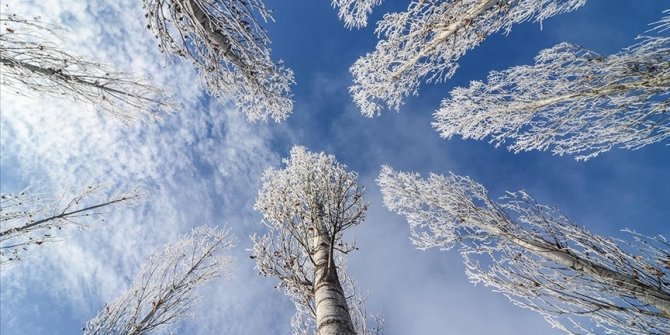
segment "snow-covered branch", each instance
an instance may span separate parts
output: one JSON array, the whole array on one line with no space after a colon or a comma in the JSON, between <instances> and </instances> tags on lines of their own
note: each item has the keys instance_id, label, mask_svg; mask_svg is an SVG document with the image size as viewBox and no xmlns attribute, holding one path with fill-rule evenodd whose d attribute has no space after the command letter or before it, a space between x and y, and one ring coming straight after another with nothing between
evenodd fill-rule
<instances>
[{"instance_id":1,"label":"snow-covered branch","mask_svg":"<svg viewBox=\"0 0 670 335\"><path fill-rule=\"evenodd\" d=\"M23 192L16 194L1 194L0 201L0 269L5 270L8 265L25 259L36 246L56 241L60 230L73 226L86 227L93 221L99 220L104 222L104 215L112 211L119 206L126 206L133 205L142 198L140 192L134 189L117 192L108 196L101 185L93 185L83 189L73 196L69 198L64 194L54 199L44 197L40 195Z\"/></svg>"},{"instance_id":2,"label":"snow-covered branch","mask_svg":"<svg viewBox=\"0 0 670 335\"><path fill-rule=\"evenodd\" d=\"M104 306L97 316L87 323L84 333L88 335L107 335L127 334L132 335L147 334L154 330L160 329L191 316L191 312L199 297L196 290L204 284L215 278L225 274L230 265L231 258L220 253L223 249L227 249L237 244L228 230L201 226L195 229L189 234L182 236L178 241L168 245L153 254L134 279L131 288L113 302Z\"/></svg>"},{"instance_id":3,"label":"snow-covered branch","mask_svg":"<svg viewBox=\"0 0 670 335\"><path fill-rule=\"evenodd\" d=\"M354 78L354 84L349 88L354 100L364 116L372 117L380 114L384 103L389 109L398 110L407 95L417 95L421 82L440 82L451 77L458 67L458 60L469 50L474 48L489 36L501 30L508 33L514 24L526 21L540 22L555 15L575 10L583 5L587 0L517 0L513 1L491 0L416 0L411 2L406 12L386 14L378 24L376 31L378 35L384 37L378 43L375 50L358 59L350 70Z\"/></svg>"},{"instance_id":4,"label":"snow-covered branch","mask_svg":"<svg viewBox=\"0 0 670 335\"><path fill-rule=\"evenodd\" d=\"M2 73L1 82L4 90L11 90L21 94L38 96L45 95L57 98L64 98L74 101L84 101L96 109L109 114L125 122L143 118L154 119L158 117L157 110L172 111L175 106L168 99L164 91L153 86L147 80L127 73L116 71L105 65L73 54L66 49L68 43L59 35L61 28L42 22L39 18L24 18L14 14L9 14L2 12L0 16L0 69Z\"/></svg>"},{"instance_id":5,"label":"snow-covered branch","mask_svg":"<svg viewBox=\"0 0 670 335\"><path fill-rule=\"evenodd\" d=\"M435 114L435 127L445 139L459 133L464 138L482 139L487 138L497 146L511 140L508 148L514 152L533 150L550 150L557 155L576 154L577 159L585 160L616 147L635 149L666 139L670 133L670 36L640 36L638 43L616 54L606 57L574 45L563 43L541 52L532 66L517 66L501 72L491 72L486 83L475 81L468 87L454 89Z\"/></svg>"},{"instance_id":6,"label":"snow-covered branch","mask_svg":"<svg viewBox=\"0 0 670 335\"><path fill-rule=\"evenodd\" d=\"M234 0L230 1L212 0L143 0L149 27L156 36L163 52L189 60L196 68L207 90L221 100L234 99L237 108L245 114L250 121L273 119L278 122L288 117L293 107L290 88L294 81L292 71L282 66L281 62L275 63L270 57L269 38L261 24L271 20L271 12L266 8L261 0Z\"/></svg>"},{"instance_id":7,"label":"snow-covered branch","mask_svg":"<svg viewBox=\"0 0 670 335\"><path fill-rule=\"evenodd\" d=\"M262 213L269 232L262 236L253 236L254 245L252 258L256 259L256 265L262 275L276 277L280 280L278 287L288 295L296 305L297 313L293 323L295 332L300 333L314 328L318 334L353 334L361 329L354 328L351 310L351 297L347 297L347 288L350 284L343 263L343 256L356 248L342 239L343 231L364 221L367 205L363 200L363 188L358 185L356 173L347 171L345 166L337 162L334 156L310 153L302 147L294 147L291 151L291 157L284 160L286 168L280 170L268 169L263 176L263 185L254 208ZM364 323L359 320L356 325Z\"/></svg>"},{"instance_id":8,"label":"snow-covered branch","mask_svg":"<svg viewBox=\"0 0 670 335\"><path fill-rule=\"evenodd\" d=\"M498 202L491 199L483 186L466 177L431 175L425 180L416 174L397 172L384 166L378 180L387 207L407 218L414 243L421 249L434 247L448 249L458 244L465 260L467 274L473 283L481 283L503 293L515 304L539 312L554 326L575 334L593 334L590 323L610 334L667 334L670 330L670 246L663 237L653 238L635 234L632 242L624 242L596 235L577 225L554 208L539 204L523 192L509 193Z\"/></svg>"},{"instance_id":9,"label":"snow-covered branch","mask_svg":"<svg viewBox=\"0 0 670 335\"><path fill-rule=\"evenodd\" d=\"M359 28L367 26L367 17L372 12L372 8L380 4L384 0L331 0L332 7L338 8L338 16L344 23L345 27L350 28Z\"/></svg>"}]
</instances>

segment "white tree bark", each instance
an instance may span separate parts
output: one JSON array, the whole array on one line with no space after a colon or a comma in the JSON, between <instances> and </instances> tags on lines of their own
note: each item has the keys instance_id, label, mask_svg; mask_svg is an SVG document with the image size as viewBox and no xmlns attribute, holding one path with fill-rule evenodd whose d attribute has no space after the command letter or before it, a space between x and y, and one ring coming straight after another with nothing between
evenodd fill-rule
<instances>
[{"instance_id":1,"label":"white tree bark","mask_svg":"<svg viewBox=\"0 0 670 335\"><path fill-rule=\"evenodd\" d=\"M323 224L319 224L320 228L314 237L314 259L315 263L314 268L314 295L316 310L316 330L317 335L338 335L355 334L348 306L342 286L340 283L332 252L330 245L330 239L327 230Z\"/></svg>"},{"instance_id":2,"label":"white tree bark","mask_svg":"<svg viewBox=\"0 0 670 335\"><path fill-rule=\"evenodd\" d=\"M531 252L542 255L546 259L573 270L591 276L599 278L603 281L610 282L612 285L617 286L624 290L632 292L636 298L656 308L670 319L670 292L665 292L661 289L649 285L639 281L632 276L627 275L617 272L574 254L568 249L560 248L545 239L536 237L529 239L520 238L505 232L493 226L481 223L481 222L467 218L465 220L473 227L489 233L494 236L499 236L520 247Z\"/></svg>"},{"instance_id":3,"label":"white tree bark","mask_svg":"<svg viewBox=\"0 0 670 335\"><path fill-rule=\"evenodd\" d=\"M664 238L648 238L634 233L632 242L623 242L596 235L577 225L554 208L537 204L531 197L522 192L507 194L500 203L491 200L483 186L466 177L432 175L425 180L415 174L396 172L385 166L379 178L385 203L389 209L406 216L414 243L421 249L436 247L447 250L458 243L466 265L466 273L473 283L481 283L505 294L515 304L537 311L553 326L572 334L593 334L593 324L602 332L613 334L666 334L670 332L670 246Z\"/></svg>"},{"instance_id":4,"label":"white tree bark","mask_svg":"<svg viewBox=\"0 0 670 335\"><path fill-rule=\"evenodd\" d=\"M238 55L234 54L232 50L232 43L228 37L222 33L205 11L201 8L201 4L194 0L188 0L188 6L194 19L195 23L199 25L200 29L205 32L206 36L216 45L225 58L238 67L241 71L246 71L247 67L241 60Z\"/></svg>"}]
</instances>

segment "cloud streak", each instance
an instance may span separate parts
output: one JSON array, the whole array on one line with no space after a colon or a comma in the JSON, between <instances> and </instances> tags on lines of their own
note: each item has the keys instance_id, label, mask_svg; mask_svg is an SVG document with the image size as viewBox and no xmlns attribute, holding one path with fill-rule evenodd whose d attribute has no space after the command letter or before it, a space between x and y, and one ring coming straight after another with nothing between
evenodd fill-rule
<instances>
[{"instance_id":1,"label":"cloud streak","mask_svg":"<svg viewBox=\"0 0 670 335\"><path fill-rule=\"evenodd\" d=\"M21 190L29 184L48 194L77 189L90 183L107 182L113 187L143 184L150 195L143 204L111 213L107 222L85 231L69 230L62 236L63 242L39 250L33 258L1 277L0 334L69 334L79 332L84 323L129 286L134 275L151 251L200 224L228 225L240 240L231 278L210 283L194 319L183 324L177 333L198 334L288 334L294 307L288 298L273 288L277 281L260 277L249 257L249 234L265 232L258 213L252 209L264 168L277 167L292 145L300 144L315 152L324 150L359 173L361 183L367 186L366 198L372 203L365 223L351 230L360 249L349 258L348 269L361 291L370 293L367 304L368 313L385 312L385 334L538 334L557 334L538 315L511 305L502 295L469 284L458 253L415 250L409 241L406 221L385 209L375 182L382 163L404 171L448 173L449 169L481 181L496 196L507 190L526 189L544 203L555 204L576 221L603 235L616 235L616 230L628 226L651 234L667 231L660 223L668 221L663 205L669 201L667 147L648 146L637 151L612 151L585 164L540 153L510 154L481 142L442 139L430 126L431 114L451 84L465 85L469 79L483 78L492 67L506 67L513 62L528 62L541 46L560 42L555 35L565 26L596 27L583 30L584 41L607 40L597 27L603 22L616 22L622 27L635 20L650 22L650 8L662 2L645 2L639 18L617 7L590 1L583 10L548 20L542 32L536 25L519 25L508 37L493 37L464 57L458 74L447 84L421 88L422 96L409 99L400 114L387 113L373 120L361 118L346 92L351 80L347 71L355 56L365 53L375 39L370 30L346 31L326 0L300 3L276 2L277 23L272 25L273 53L284 58L296 72L296 110L283 125L250 124L228 104L217 103L205 96L191 65L169 60L161 54L144 20L140 0L107 1L28 0L10 4L12 9L25 16L41 15L43 20L65 26L72 52L107 63L118 70L146 76L157 86L167 89L181 105L181 112L164 116L163 122L125 126L113 119L101 117L83 104L52 99L31 100L3 91L0 101L0 174L3 192ZM377 18L391 3L387 1L378 8ZM629 35L619 43L629 43Z\"/></svg>"},{"instance_id":2,"label":"cloud streak","mask_svg":"<svg viewBox=\"0 0 670 335\"><path fill-rule=\"evenodd\" d=\"M222 225L229 223L235 234L244 240L259 219L251 213L250 199L255 197L259 177L267 165L278 160L269 148L268 133L263 124L250 125L227 104L221 104L204 96L190 65L168 60L159 53L149 32L145 27L141 3L136 1L71 3L64 1L36 1L10 5L10 9L25 16L40 15L44 21L62 25L72 43L67 47L73 52L108 63L117 68L145 75L155 83L174 93L174 99L182 103L182 111L164 117L160 123L139 123L126 127L121 122L100 115L83 104L50 98L33 99L3 91L1 107L2 192L12 192L29 185L46 193L68 192L90 183L106 183L114 188L123 185L142 185L150 196L140 206L111 212L107 221L84 231L70 230L62 235L62 242L38 251L34 257L2 275L2 332L17 334L53 333L53 329L42 327L47 320L60 318L58 332L71 333L97 313L103 304L127 288L134 273L152 250L201 224ZM233 296L244 284L260 280L247 274L246 282L218 282L208 287L202 306L225 315L237 305L250 305L256 294ZM204 329L218 329L227 317L212 317L206 312L196 323ZM64 310L62 316L48 311L43 318L36 318L30 311L48 304L60 305ZM225 305L214 308L223 299ZM268 321L257 326L268 327Z\"/></svg>"}]
</instances>

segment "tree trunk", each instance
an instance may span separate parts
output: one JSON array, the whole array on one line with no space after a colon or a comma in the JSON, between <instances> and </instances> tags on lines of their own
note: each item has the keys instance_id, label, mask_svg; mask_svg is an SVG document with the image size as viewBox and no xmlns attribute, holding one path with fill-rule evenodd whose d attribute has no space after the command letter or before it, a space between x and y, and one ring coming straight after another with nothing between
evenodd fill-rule
<instances>
[{"instance_id":1,"label":"tree trunk","mask_svg":"<svg viewBox=\"0 0 670 335\"><path fill-rule=\"evenodd\" d=\"M342 335L355 334L350 314L341 284L339 280L330 245L330 240L327 231L320 222L319 228L314 237L315 250L314 255L315 264L314 277L314 294L316 306L316 315L317 335Z\"/></svg>"},{"instance_id":2,"label":"tree trunk","mask_svg":"<svg viewBox=\"0 0 670 335\"><path fill-rule=\"evenodd\" d=\"M211 41L218 45L219 49L226 59L236 65L240 71L246 72L247 68L238 55L235 54L232 49L232 44L228 37L222 33L221 28L214 25L208 15L195 0L188 0L188 5L191 10L193 21L203 29Z\"/></svg>"},{"instance_id":3,"label":"tree trunk","mask_svg":"<svg viewBox=\"0 0 670 335\"><path fill-rule=\"evenodd\" d=\"M488 225L484 225L477 223L472 223L494 235L506 240L549 260L602 282L607 282L614 286L618 287L625 291L629 291L635 298L649 305L654 307L664 315L670 316L670 295L660 289L645 284L632 277L612 270L606 267L590 262L589 260L583 259L572 253L567 249L558 249L551 243L541 238L537 238L530 240L518 237L506 232L499 228Z\"/></svg>"}]
</instances>

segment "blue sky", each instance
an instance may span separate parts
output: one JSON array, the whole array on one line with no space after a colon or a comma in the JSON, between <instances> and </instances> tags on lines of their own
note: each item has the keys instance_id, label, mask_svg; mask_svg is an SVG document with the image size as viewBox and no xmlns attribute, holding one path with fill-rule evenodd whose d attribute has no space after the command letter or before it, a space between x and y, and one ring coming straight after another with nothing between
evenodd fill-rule
<instances>
[{"instance_id":1,"label":"blue sky","mask_svg":"<svg viewBox=\"0 0 670 335\"><path fill-rule=\"evenodd\" d=\"M621 228L630 228L649 235L668 234L670 194L670 158L666 141L634 151L613 150L585 163L543 152L512 154L483 142L441 139L431 127L432 113L452 87L466 85L471 80L483 80L489 71L530 63L537 52L565 40L607 55L627 46L668 8L665 1L590 0L580 10L549 19L542 24L526 23L514 26L508 37L497 33L462 58L456 75L444 84L421 86L419 97L410 97L399 113L387 112L378 118L366 119L357 111L348 94L350 64L375 47L374 24L359 30L346 30L327 0L265 2L275 13L276 23L268 24L274 59L283 59L296 75L294 112L285 123L248 124L230 105L207 98L189 64L169 61L159 54L152 35L146 30L140 0L108 0L6 1L17 14L40 16L67 28L72 51L110 63L119 69L141 73L172 92L183 105L183 111L165 117L161 123L126 127L81 105L65 101L30 99L3 91L0 100L0 172L2 192L13 192L29 186L47 192L59 192L96 182L145 185L151 195L143 205L115 212L107 223L88 230L66 232L62 242L43 249L32 258L0 276L0 333L5 334L74 334L107 302L127 288L134 273L153 249L202 224L228 225L240 239L232 276L209 284L194 318L181 325L178 334L289 334L293 305L275 288L275 279L258 277L249 258L250 234L263 231L259 213L252 210L263 169L277 166L293 145L303 145L313 151L327 151L359 174L371 205L367 220L351 232L361 250L348 256L350 272L362 291L369 292L368 311L385 313L385 334L556 334L540 316L512 305L504 296L470 284L464 274L462 261L456 251L416 251L408 239L408 228L402 218L386 210L374 181L383 163L402 171L466 174L489 188L493 196L522 188L542 203L555 205L575 221L600 234L624 238ZM370 23L375 23L385 11L405 9L406 1L388 0L373 13Z\"/></svg>"}]
</instances>

